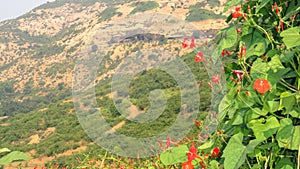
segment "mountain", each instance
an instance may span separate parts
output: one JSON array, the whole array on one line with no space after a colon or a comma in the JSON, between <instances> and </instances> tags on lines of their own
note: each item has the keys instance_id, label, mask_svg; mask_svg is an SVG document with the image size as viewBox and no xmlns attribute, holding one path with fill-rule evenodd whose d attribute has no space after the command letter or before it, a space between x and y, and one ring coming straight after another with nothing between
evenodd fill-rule
<instances>
[{"instance_id":1,"label":"mountain","mask_svg":"<svg viewBox=\"0 0 300 169\"><path fill-rule=\"evenodd\" d=\"M152 46L162 49L167 49L173 54L182 58L191 68L199 84L204 85L207 78L204 68L193 63L194 54L189 51L181 51L181 42L186 34L198 36L204 41L212 38L218 30L226 26L225 17L221 13L225 1L213 0L202 1L192 0L155 0L151 1L145 0L132 1L128 0L58 0L41 5L16 19L0 22L0 114L1 146L19 150L29 153L34 159L28 164L29 168L35 165L41 165L45 162L83 150L90 151L94 145L82 129L77 118L72 100L72 88L75 69L78 64L78 60L87 47L96 52L101 49L100 42L105 41L111 48L107 52L97 70L95 91L98 105L103 109L102 113L112 126L120 126L116 130L134 135L149 136L148 133L143 133L142 127L125 119L114 106L110 90L112 78L118 67L125 57L135 52L142 51ZM149 69L137 75L130 88L131 100L136 106L131 108L137 111L147 110L150 106L148 99L150 91L154 89L163 89L168 95L167 99L172 100L166 111L162 116L160 121L153 122L151 126L158 126L150 129L150 135L154 135L163 128L161 125L172 123L179 109L177 104L180 99L178 93L178 87L171 77L163 71L151 70L151 63L149 63ZM170 33L165 32L159 34L147 29L153 21L139 25L139 29L125 31L124 35L118 33L116 29L125 30L136 23L125 22L127 17L135 17L154 12L180 19L185 23L191 24L194 28L189 28L190 33L177 30ZM107 34L93 46L91 38L101 31L114 32L114 35ZM205 101L200 105L204 107L201 111L207 110L210 97L206 94L208 90L200 90ZM142 86L148 83L148 89ZM127 132L132 129L136 131Z\"/></svg>"}]
</instances>

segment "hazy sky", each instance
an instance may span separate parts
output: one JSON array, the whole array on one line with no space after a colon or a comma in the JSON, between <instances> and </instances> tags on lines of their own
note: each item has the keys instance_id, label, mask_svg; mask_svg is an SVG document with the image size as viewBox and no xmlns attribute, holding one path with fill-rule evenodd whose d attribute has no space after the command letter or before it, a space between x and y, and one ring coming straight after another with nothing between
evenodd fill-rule
<instances>
[{"instance_id":1,"label":"hazy sky","mask_svg":"<svg viewBox=\"0 0 300 169\"><path fill-rule=\"evenodd\" d=\"M50 2L54 0L0 0L0 2L2 2L0 6L0 21L2 21L8 19L12 19L17 17L21 15L26 13L32 9L48 1Z\"/></svg>"}]
</instances>

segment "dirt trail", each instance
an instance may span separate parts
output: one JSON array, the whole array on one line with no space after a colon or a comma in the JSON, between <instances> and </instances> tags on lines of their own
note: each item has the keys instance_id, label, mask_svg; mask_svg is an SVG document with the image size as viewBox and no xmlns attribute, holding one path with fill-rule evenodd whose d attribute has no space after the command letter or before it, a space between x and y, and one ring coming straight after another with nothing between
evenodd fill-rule
<instances>
[{"instance_id":1,"label":"dirt trail","mask_svg":"<svg viewBox=\"0 0 300 169\"><path fill-rule=\"evenodd\" d=\"M127 119L132 119L138 116L140 114L145 112L143 112L139 111L137 107L138 106L132 105L131 106L129 109L131 113L130 114ZM126 121L124 120L122 121L113 127L109 130L104 133L106 134L110 134L116 132L116 130L121 128L124 124L125 126Z\"/></svg>"}]
</instances>

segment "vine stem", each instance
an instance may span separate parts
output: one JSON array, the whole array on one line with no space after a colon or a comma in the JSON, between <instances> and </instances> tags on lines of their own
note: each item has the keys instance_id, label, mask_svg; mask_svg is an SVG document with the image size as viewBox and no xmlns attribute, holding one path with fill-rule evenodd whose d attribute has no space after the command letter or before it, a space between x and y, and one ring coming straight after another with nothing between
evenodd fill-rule
<instances>
[{"instance_id":1,"label":"vine stem","mask_svg":"<svg viewBox=\"0 0 300 169\"><path fill-rule=\"evenodd\" d=\"M260 26L256 24L256 22L252 19L254 18L250 18L251 23L255 26L253 27L255 27L259 30L261 31L266 35L272 46L272 49L274 49L274 43L273 45L274 39L273 41L270 35L269 35L267 31Z\"/></svg>"},{"instance_id":2,"label":"vine stem","mask_svg":"<svg viewBox=\"0 0 300 169\"><path fill-rule=\"evenodd\" d=\"M247 105L250 109L256 113L256 114L261 115L261 114L254 109L251 107L253 106L251 106L238 94L239 99Z\"/></svg>"},{"instance_id":3,"label":"vine stem","mask_svg":"<svg viewBox=\"0 0 300 169\"><path fill-rule=\"evenodd\" d=\"M101 162L100 167L100 169L101 169L107 156L107 152L106 150L104 157Z\"/></svg>"},{"instance_id":4,"label":"vine stem","mask_svg":"<svg viewBox=\"0 0 300 169\"><path fill-rule=\"evenodd\" d=\"M300 169L300 146L299 144L298 151L298 165L297 169Z\"/></svg>"},{"instance_id":5,"label":"vine stem","mask_svg":"<svg viewBox=\"0 0 300 169\"><path fill-rule=\"evenodd\" d=\"M291 85L287 83L284 79L280 79L280 83L287 88L292 91L297 92L298 92L298 90L293 88L293 86L289 86Z\"/></svg>"},{"instance_id":6,"label":"vine stem","mask_svg":"<svg viewBox=\"0 0 300 169\"><path fill-rule=\"evenodd\" d=\"M270 159L270 157L272 153L272 148L270 151L270 154L266 160L265 165L265 169L268 169L268 163Z\"/></svg>"}]
</instances>

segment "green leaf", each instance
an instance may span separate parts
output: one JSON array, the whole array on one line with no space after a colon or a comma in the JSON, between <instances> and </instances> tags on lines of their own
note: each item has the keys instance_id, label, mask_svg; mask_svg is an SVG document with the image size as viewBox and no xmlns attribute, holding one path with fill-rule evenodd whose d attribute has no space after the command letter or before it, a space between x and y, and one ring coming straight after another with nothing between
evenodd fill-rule
<instances>
[{"instance_id":1,"label":"green leaf","mask_svg":"<svg viewBox=\"0 0 300 169\"><path fill-rule=\"evenodd\" d=\"M211 56L213 60L214 61L218 60L221 54L223 49L229 48L235 45L235 44L237 40L238 34L237 36L236 28L234 27L229 27L231 28L220 31L219 32L216 36L218 38L215 38L220 40L213 53Z\"/></svg>"},{"instance_id":2,"label":"green leaf","mask_svg":"<svg viewBox=\"0 0 300 169\"><path fill-rule=\"evenodd\" d=\"M242 144L243 138L243 134L241 133L239 133L231 137L226 147L222 156L223 157L225 158L224 164L224 168L229 169L238 169L244 162L246 158L246 147Z\"/></svg>"},{"instance_id":3,"label":"green leaf","mask_svg":"<svg viewBox=\"0 0 300 169\"><path fill-rule=\"evenodd\" d=\"M259 1L260 3L257 7L256 13L261 9L268 3L271 1L269 0L261 0Z\"/></svg>"},{"instance_id":4,"label":"green leaf","mask_svg":"<svg viewBox=\"0 0 300 169\"><path fill-rule=\"evenodd\" d=\"M240 109L239 111L235 113L233 118L232 121L232 125L239 125L243 123L243 118L245 114L246 111L247 113L248 109Z\"/></svg>"},{"instance_id":5,"label":"green leaf","mask_svg":"<svg viewBox=\"0 0 300 169\"><path fill-rule=\"evenodd\" d=\"M250 76L254 79L262 78L266 78L267 74L267 73L270 68L261 58L258 58L253 64L251 69L250 72Z\"/></svg>"},{"instance_id":6,"label":"green leaf","mask_svg":"<svg viewBox=\"0 0 300 169\"><path fill-rule=\"evenodd\" d=\"M189 150L187 146L188 145L181 145L177 147L173 147L167 150L160 155L160 158L163 164L165 165L169 165L173 164L180 163L187 161L187 156L186 154Z\"/></svg>"},{"instance_id":7,"label":"green leaf","mask_svg":"<svg viewBox=\"0 0 300 169\"><path fill-rule=\"evenodd\" d=\"M277 101L267 101L266 104L265 103L263 109L264 109L269 112L273 113L279 110L280 103Z\"/></svg>"},{"instance_id":8,"label":"green leaf","mask_svg":"<svg viewBox=\"0 0 300 169\"><path fill-rule=\"evenodd\" d=\"M291 69L290 68L286 68L284 69L280 69L279 71L275 72L271 69L268 71L267 76L268 81L272 84L271 85L275 87L274 85L275 85L279 82L281 78L286 76L287 74Z\"/></svg>"},{"instance_id":9,"label":"green leaf","mask_svg":"<svg viewBox=\"0 0 300 169\"><path fill-rule=\"evenodd\" d=\"M293 164L290 160L289 158L283 158L276 164L275 169L293 169Z\"/></svg>"},{"instance_id":10,"label":"green leaf","mask_svg":"<svg viewBox=\"0 0 300 169\"><path fill-rule=\"evenodd\" d=\"M268 66L276 73L278 71L282 69L286 69L285 68L282 64L280 58L280 56L278 55L274 55L271 60L272 61L268 62Z\"/></svg>"},{"instance_id":11,"label":"green leaf","mask_svg":"<svg viewBox=\"0 0 300 169\"><path fill-rule=\"evenodd\" d=\"M215 141L216 140L211 140L208 142L206 142L202 145L197 148L201 150L202 150L210 148L214 145Z\"/></svg>"},{"instance_id":12,"label":"green leaf","mask_svg":"<svg viewBox=\"0 0 300 169\"><path fill-rule=\"evenodd\" d=\"M260 56L265 53L267 44L266 45L266 41L263 37L260 32L256 31L255 31L251 34L249 34L245 36L243 36L242 40L245 42L247 50L246 55L247 58L254 55L256 56Z\"/></svg>"},{"instance_id":13,"label":"green leaf","mask_svg":"<svg viewBox=\"0 0 300 169\"><path fill-rule=\"evenodd\" d=\"M218 46L220 46L220 50L226 49L234 46L237 40L237 35L238 37L236 30L236 28L235 27L231 27L225 32L225 36L223 37L222 38Z\"/></svg>"},{"instance_id":14,"label":"green leaf","mask_svg":"<svg viewBox=\"0 0 300 169\"><path fill-rule=\"evenodd\" d=\"M224 8L223 12L226 12L228 9L229 8L236 5L240 4L242 1L243 0L230 0L232 1L228 1L224 6Z\"/></svg>"},{"instance_id":15,"label":"green leaf","mask_svg":"<svg viewBox=\"0 0 300 169\"><path fill-rule=\"evenodd\" d=\"M277 131L280 126L280 125L276 117L272 116L265 120L263 119L253 120L248 123L247 126L252 129L256 138L257 139L262 141L265 140L277 132Z\"/></svg>"},{"instance_id":16,"label":"green leaf","mask_svg":"<svg viewBox=\"0 0 300 169\"><path fill-rule=\"evenodd\" d=\"M298 150L298 149L300 145L300 126L293 126L293 124L292 120L288 118L285 118L280 121L280 127L276 136L276 138L278 141L278 143L279 147L286 148L292 150Z\"/></svg>"},{"instance_id":17,"label":"green leaf","mask_svg":"<svg viewBox=\"0 0 300 169\"><path fill-rule=\"evenodd\" d=\"M5 153L11 152L12 151L7 148L3 148L1 149L0 150L0 154Z\"/></svg>"},{"instance_id":18,"label":"green leaf","mask_svg":"<svg viewBox=\"0 0 300 169\"><path fill-rule=\"evenodd\" d=\"M244 25L242 28L242 36L244 36L252 33L253 32L253 28L248 25Z\"/></svg>"},{"instance_id":19,"label":"green leaf","mask_svg":"<svg viewBox=\"0 0 300 169\"><path fill-rule=\"evenodd\" d=\"M218 107L219 112L218 117L220 120L222 119L226 116L228 112L235 112L236 108L234 104L233 105L234 101L234 100L230 98L232 98L234 94L230 94L233 89L234 91L234 88L232 88L230 92L226 93L228 94L224 96L219 105L219 109Z\"/></svg>"},{"instance_id":20,"label":"green leaf","mask_svg":"<svg viewBox=\"0 0 300 169\"><path fill-rule=\"evenodd\" d=\"M300 114L299 110L298 112L294 110L287 113L289 114L293 117L295 118L299 118L300 120Z\"/></svg>"},{"instance_id":21,"label":"green leaf","mask_svg":"<svg viewBox=\"0 0 300 169\"><path fill-rule=\"evenodd\" d=\"M286 13L284 17L283 18L284 22L285 21L289 18L291 17L289 16L294 16L292 15L297 14L300 12L300 6L290 5L289 5ZM294 2L293 1L296 1L294 0L293 0L292 2L289 2L292 3L296 3Z\"/></svg>"},{"instance_id":22,"label":"green leaf","mask_svg":"<svg viewBox=\"0 0 300 169\"><path fill-rule=\"evenodd\" d=\"M245 147L242 143L243 139L243 134L241 133L239 133L231 137L227 145L224 150L224 152L222 156L223 157L225 158L224 164L224 168L229 169L238 169L244 162L246 158L246 154L248 153L252 153L254 149L260 142L259 140L251 140L249 144L246 146Z\"/></svg>"},{"instance_id":23,"label":"green leaf","mask_svg":"<svg viewBox=\"0 0 300 169\"><path fill-rule=\"evenodd\" d=\"M293 107L296 103L296 97L293 95L288 91L281 93L280 98L280 108L284 108L283 107L285 108L287 112L291 111Z\"/></svg>"},{"instance_id":24,"label":"green leaf","mask_svg":"<svg viewBox=\"0 0 300 169\"><path fill-rule=\"evenodd\" d=\"M219 169L219 163L215 160L211 160L213 161L210 161L209 165L210 165L209 169Z\"/></svg>"},{"instance_id":25,"label":"green leaf","mask_svg":"<svg viewBox=\"0 0 300 169\"><path fill-rule=\"evenodd\" d=\"M15 161L23 161L25 160L27 161L31 158L28 155L22 152L16 151L14 151L0 158L0 165L5 165Z\"/></svg>"},{"instance_id":26,"label":"green leaf","mask_svg":"<svg viewBox=\"0 0 300 169\"><path fill-rule=\"evenodd\" d=\"M289 49L293 47L299 46L300 44L300 27L292 27L294 28L290 28L280 33L281 37L283 37L283 41L284 43L287 47L287 49Z\"/></svg>"},{"instance_id":27,"label":"green leaf","mask_svg":"<svg viewBox=\"0 0 300 169\"><path fill-rule=\"evenodd\" d=\"M245 114L244 118L244 122L247 123L254 119L256 119L260 117L260 115L264 116L268 113L264 114L261 114L261 110L259 108L255 108L253 109L249 109Z\"/></svg>"},{"instance_id":28,"label":"green leaf","mask_svg":"<svg viewBox=\"0 0 300 169\"><path fill-rule=\"evenodd\" d=\"M291 61L293 60L291 59L293 59L296 52L297 51L291 50L289 51L285 51L281 56L280 54L281 58L280 59L282 63L287 63Z\"/></svg>"},{"instance_id":29,"label":"green leaf","mask_svg":"<svg viewBox=\"0 0 300 169\"><path fill-rule=\"evenodd\" d=\"M247 149L246 150L247 154L252 153L253 153L257 145L259 145L261 142L261 140L255 139L256 140L251 140L247 146Z\"/></svg>"}]
</instances>

